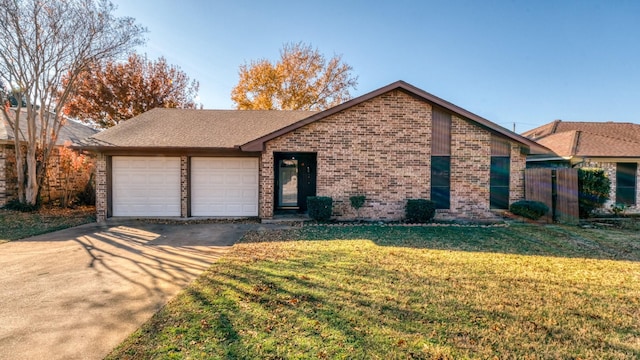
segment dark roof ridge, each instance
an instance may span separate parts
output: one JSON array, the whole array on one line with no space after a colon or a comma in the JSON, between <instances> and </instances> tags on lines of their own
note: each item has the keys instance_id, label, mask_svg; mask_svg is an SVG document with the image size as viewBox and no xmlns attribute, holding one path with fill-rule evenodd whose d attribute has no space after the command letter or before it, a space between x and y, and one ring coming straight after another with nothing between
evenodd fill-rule
<instances>
[{"instance_id":1,"label":"dark roof ridge","mask_svg":"<svg viewBox=\"0 0 640 360\"><path fill-rule=\"evenodd\" d=\"M574 134L573 144L571 150L571 154L574 155L578 153L582 131L578 130L573 130Z\"/></svg>"}]
</instances>

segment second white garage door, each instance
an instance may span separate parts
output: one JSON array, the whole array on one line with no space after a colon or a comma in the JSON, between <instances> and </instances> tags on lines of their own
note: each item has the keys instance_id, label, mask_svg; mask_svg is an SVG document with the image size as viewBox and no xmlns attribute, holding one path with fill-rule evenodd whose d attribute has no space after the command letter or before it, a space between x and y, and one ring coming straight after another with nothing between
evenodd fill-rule
<instances>
[{"instance_id":1,"label":"second white garage door","mask_svg":"<svg viewBox=\"0 0 640 360\"><path fill-rule=\"evenodd\" d=\"M191 216L210 216L233 217L258 216L258 158L216 158L194 157L191 161Z\"/></svg>"}]
</instances>

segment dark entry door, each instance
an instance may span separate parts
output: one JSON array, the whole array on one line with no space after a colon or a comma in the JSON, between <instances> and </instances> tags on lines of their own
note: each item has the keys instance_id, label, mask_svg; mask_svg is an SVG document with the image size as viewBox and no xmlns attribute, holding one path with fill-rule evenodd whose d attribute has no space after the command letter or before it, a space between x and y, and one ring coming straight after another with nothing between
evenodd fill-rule
<instances>
[{"instance_id":1,"label":"dark entry door","mask_svg":"<svg viewBox=\"0 0 640 360\"><path fill-rule=\"evenodd\" d=\"M276 153L274 157L275 165L274 163L275 172L274 176L275 182L275 203L277 209L294 209L302 211L307 211L307 197L316 195L316 153Z\"/></svg>"}]
</instances>

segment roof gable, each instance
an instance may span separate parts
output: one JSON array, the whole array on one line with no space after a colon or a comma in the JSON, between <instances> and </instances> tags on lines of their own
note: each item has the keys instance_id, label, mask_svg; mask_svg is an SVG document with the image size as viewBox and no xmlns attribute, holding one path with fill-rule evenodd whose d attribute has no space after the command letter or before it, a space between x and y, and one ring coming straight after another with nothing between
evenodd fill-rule
<instances>
[{"instance_id":1,"label":"roof gable","mask_svg":"<svg viewBox=\"0 0 640 360\"><path fill-rule=\"evenodd\" d=\"M640 157L640 142L626 139L587 132L573 130L552 134L537 141L543 145L551 149L560 156L565 157L572 157L576 156L583 157Z\"/></svg>"},{"instance_id":2,"label":"roof gable","mask_svg":"<svg viewBox=\"0 0 640 360\"><path fill-rule=\"evenodd\" d=\"M528 131L522 134L551 149L557 154L564 157L580 156L585 157L589 156L602 157L640 157L640 125L631 123L599 122L568 122L558 120Z\"/></svg>"},{"instance_id":3,"label":"roof gable","mask_svg":"<svg viewBox=\"0 0 640 360\"><path fill-rule=\"evenodd\" d=\"M266 142L304 126L327 117L391 91L396 90L400 90L405 92L412 96L435 105L447 111L454 113L461 117L469 120L481 127L515 141L530 149L530 152L537 153L550 153L551 151L535 142L500 126L490 121L468 111L440 98L403 81L398 81L386 86L331 108L308 117L261 137L243 144L240 148L246 151L262 151Z\"/></svg>"}]
</instances>

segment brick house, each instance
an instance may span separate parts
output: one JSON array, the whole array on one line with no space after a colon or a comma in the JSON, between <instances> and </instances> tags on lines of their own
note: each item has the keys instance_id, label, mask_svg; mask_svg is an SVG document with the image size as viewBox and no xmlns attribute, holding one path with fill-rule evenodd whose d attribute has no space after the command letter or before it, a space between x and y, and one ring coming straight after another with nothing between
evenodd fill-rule
<instances>
[{"instance_id":1,"label":"brick house","mask_svg":"<svg viewBox=\"0 0 640 360\"><path fill-rule=\"evenodd\" d=\"M366 195L366 202L359 217L374 220L398 220L403 218L407 198L433 199L438 206L437 216L441 218L490 218L524 196L523 175L527 154L550 153L545 147L402 81L399 81L321 112L155 109L87 139L83 147L97 152L97 217L100 222L112 216L145 216L216 217L257 216L266 220L285 210L305 211L307 196L331 196L334 200L334 218L351 219L357 215L349 206L349 196Z\"/></svg>"},{"instance_id":2,"label":"brick house","mask_svg":"<svg viewBox=\"0 0 640 360\"><path fill-rule=\"evenodd\" d=\"M530 155L527 160L529 167L588 167L605 169L611 182L611 190L607 207L614 203L622 203L628 206L634 212L640 211L638 179L640 179L640 125L631 123L601 122L572 122L557 120L521 134L552 150L555 154L549 155Z\"/></svg>"},{"instance_id":3,"label":"brick house","mask_svg":"<svg viewBox=\"0 0 640 360\"><path fill-rule=\"evenodd\" d=\"M46 203L56 199L60 197L62 192L62 181L66 181L66 174L60 169L57 149L66 143L77 144L83 139L95 134L97 131L87 126L74 121L69 120L61 128L56 145L49 159L49 164L47 173L41 191L41 199ZM17 197L17 178L15 166L15 135L11 127L3 116L0 116L0 207L4 206L7 202ZM81 191L86 184L86 178L85 174L69 174L71 185L75 191ZM21 109L21 128L19 134L22 138L27 133L26 114L26 109ZM11 108L10 113L15 116L15 110Z\"/></svg>"}]
</instances>

